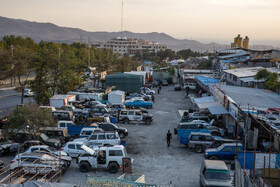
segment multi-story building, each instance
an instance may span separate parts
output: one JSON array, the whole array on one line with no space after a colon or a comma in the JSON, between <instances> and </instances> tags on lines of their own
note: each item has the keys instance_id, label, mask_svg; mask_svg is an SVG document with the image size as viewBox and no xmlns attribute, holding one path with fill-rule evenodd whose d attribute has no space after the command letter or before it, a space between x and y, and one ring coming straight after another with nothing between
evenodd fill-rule
<instances>
[{"instance_id":1,"label":"multi-story building","mask_svg":"<svg viewBox=\"0 0 280 187\"><path fill-rule=\"evenodd\" d=\"M166 45L162 44L160 44L157 42L152 42L141 39L130 38L124 37L115 37L117 38L112 38L112 39L106 42L101 42L93 44L99 48L107 48L112 49L114 53L125 54L134 54L138 51L142 51L146 50L155 52L157 51L164 50L166 49Z\"/></svg>"}]
</instances>

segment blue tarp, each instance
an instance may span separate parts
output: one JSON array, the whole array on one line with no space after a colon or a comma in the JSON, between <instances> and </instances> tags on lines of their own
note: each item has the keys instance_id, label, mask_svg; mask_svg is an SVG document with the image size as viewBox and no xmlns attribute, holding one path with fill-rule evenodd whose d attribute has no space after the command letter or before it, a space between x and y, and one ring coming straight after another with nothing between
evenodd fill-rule
<instances>
[{"instance_id":1,"label":"blue tarp","mask_svg":"<svg viewBox=\"0 0 280 187\"><path fill-rule=\"evenodd\" d=\"M212 84L215 84L219 82L219 80L211 78L198 76L193 76L197 79L203 84L209 87L211 83Z\"/></svg>"}]
</instances>

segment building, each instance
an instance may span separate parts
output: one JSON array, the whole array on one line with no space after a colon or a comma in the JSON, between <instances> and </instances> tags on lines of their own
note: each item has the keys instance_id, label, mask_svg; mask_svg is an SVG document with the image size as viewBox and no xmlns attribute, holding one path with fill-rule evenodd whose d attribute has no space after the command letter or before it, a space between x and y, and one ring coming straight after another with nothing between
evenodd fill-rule
<instances>
[{"instance_id":1,"label":"building","mask_svg":"<svg viewBox=\"0 0 280 187\"><path fill-rule=\"evenodd\" d=\"M239 33L238 36L234 38L234 42L232 43L231 44L231 48L237 47L246 48L244 49L249 49L249 37L247 36L246 35L243 41L243 39L240 35Z\"/></svg>"},{"instance_id":2,"label":"building","mask_svg":"<svg viewBox=\"0 0 280 187\"><path fill-rule=\"evenodd\" d=\"M245 87L264 88L264 84L265 80L257 80L256 81L255 76L259 70L264 69L266 69L271 72L275 72L279 74L277 75L280 75L280 69L278 68L269 68L257 67L254 67L250 68L241 68L233 69L223 70L223 76L227 84L232 85Z\"/></svg>"},{"instance_id":3,"label":"building","mask_svg":"<svg viewBox=\"0 0 280 187\"><path fill-rule=\"evenodd\" d=\"M112 39L106 42L101 42L93 44L99 48L103 48L112 49L114 53L125 54L135 54L136 52L140 52L146 50L155 52L166 49L166 45L162 44L157 43L159 42L152 42L141 39L132 38L122 37L115 37L117 38L112 38Z\"/></svg>"}]
</instances>

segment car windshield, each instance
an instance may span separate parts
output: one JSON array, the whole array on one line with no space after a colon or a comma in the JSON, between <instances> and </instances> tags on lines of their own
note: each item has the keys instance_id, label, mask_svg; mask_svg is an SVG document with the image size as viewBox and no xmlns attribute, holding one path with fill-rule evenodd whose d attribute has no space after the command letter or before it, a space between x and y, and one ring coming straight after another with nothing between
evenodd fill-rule
<instances>
[{"instance_id":1,"label":"car windshield","mask_svg":"<svg viewBox=\"0 0 280 187\"><path fill-rule=\"evenodd\" d=\"M226 146L222 145L218 147L217 150L220 151Z\"/></svg>"},{"instance_id":2,"label":"car windshield","mask_svg":"<svg viewBox=\"0 0 280 187\"><path fill-rule=\"evenodd\" d=\"M207 179L211 179L226 180L230 180L231 178L229 172L226 170L219 170L211 169L207 169L205 172L204 177Z\"/></svg>"}]
</instances>

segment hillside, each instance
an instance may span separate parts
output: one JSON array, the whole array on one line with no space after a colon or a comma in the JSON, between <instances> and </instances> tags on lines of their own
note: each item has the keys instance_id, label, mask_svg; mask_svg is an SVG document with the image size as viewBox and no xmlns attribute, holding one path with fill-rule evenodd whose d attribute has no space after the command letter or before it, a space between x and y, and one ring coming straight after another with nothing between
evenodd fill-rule
<instances>
[{"instance_id":1,"label":"hillside","mask_svg":"<svg viewBox=\"0 0 280 187\"><path fill-rule=\"evenodd\" d=\"M61 27L51 23L44 23L34 22L23 20L0 17L0 37L7 35L13 35L26 37L30 37L37 42L43 40L50 41L71 43L71 42L83 40L88 40L96 42L103 42L108 40L119 35L119 32L90 32L82 30L77 28ZM127 37L131 37L153 41L161 43L166 44L168 48L175 50L187 49L189 48L195 51L203 52L209 50L213 50L214 47L221 47L221 45L215 43L205 44L199 42L194 40L188 40L186 39L182 40L174 38L164 33L150 32L152 33L135 33L127 31L123 31L123 35Z\"/></svg>"}]
</instances>

